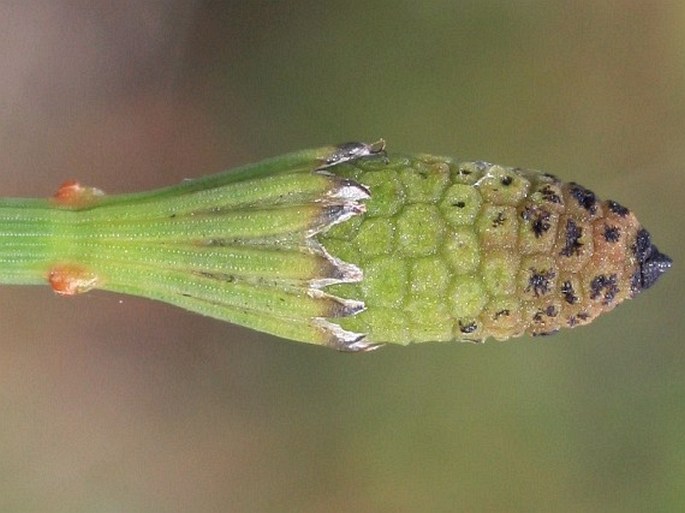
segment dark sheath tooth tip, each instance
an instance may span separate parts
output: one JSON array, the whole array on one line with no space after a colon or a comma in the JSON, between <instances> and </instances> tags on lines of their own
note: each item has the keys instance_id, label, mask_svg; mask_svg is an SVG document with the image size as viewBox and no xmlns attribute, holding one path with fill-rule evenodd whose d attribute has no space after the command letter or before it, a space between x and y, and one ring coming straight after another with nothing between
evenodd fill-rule
<instances>
[{"instance_id":1,"label":"dark sheath tooth tip","mask_svg":"<svg viewBox=\"0 0 685 513\"><path fill-rule=\"evenodd\" d=\"M670 268L672 264L672 259L658 250L653 244L648 258L641 264L641 276L642 288L646 289L652 286L664 272Z\"/></svg>"},{"instance_id":2,"label":"dark sheath tooth tip","mask_svg":"<svg viewBox=\"0 0 685 513\"><path fill-rule=\"evenodd\" d=\"M659 278L663 273L671 267L672 263L671 258L660 252L652 242L649 234L645 229L640 229L637 234L635 243L633 247L633 251L638 263L638 268L633 276L631 286L633 294L637 293L644 289L650 288Z\"/></svg>"}]
</instances>

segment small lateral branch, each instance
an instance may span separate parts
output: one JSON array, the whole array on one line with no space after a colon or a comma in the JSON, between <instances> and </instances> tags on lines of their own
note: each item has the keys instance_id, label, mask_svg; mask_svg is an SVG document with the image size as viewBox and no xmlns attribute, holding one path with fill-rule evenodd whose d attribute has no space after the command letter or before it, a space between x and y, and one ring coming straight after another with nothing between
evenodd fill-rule
<instances>
[{"instance_id":1,"label":"small lateral branch","mask_svg":"<svg viewBox=\"0 0 685 513\"><path fill-rule=\"evenodd\" d=\"M58 189L53 196L54 201L60 205L68 207L81 208L94 204L97 200L105 195L103 191L97 188L84 186L74 180L70 180L63 183Z\"/></svg>"},{"instance_id":2,"label":"small lateral branch","mask_svg":"<svg viewBox=\"0 0 685 513\"><path fill-rule=\"evenodd\" d=\"M98 275L84 266L76 264L63 264L54 266L50 269L47 278L54 292L60 295L69 296L87 292L101 285Z\"/></svg>"}]
</instances>

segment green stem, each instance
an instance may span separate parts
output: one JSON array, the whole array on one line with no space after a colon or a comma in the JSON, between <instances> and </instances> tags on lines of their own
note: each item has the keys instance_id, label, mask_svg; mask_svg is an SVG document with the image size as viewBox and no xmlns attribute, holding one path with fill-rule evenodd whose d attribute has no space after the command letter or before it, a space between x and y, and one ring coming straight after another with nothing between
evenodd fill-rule
<instances>
[{"instance_id":1,"label":"green stem","mask_svg":"<svg viewBox=\"0 0 685 513\"><path fill-rule=\"evenodd\" d=\"M44 284L51 265L61 258L61 253L68 245L68 241L71 237L69 233L69 221L74 219L74 212L57 210L48 201L34 200L1 199L0 204L0 283L11 284Z\"/></svg>"},{"instance_id":2,"label":"green stem","mask_svg":"<svg viewBox=\"0 0 685 513\"><path fill-rule=\"evenodd\" d=\"M70 295L96 288L160 300L199 313L286 338L348 350L368 349L379 344L458 340L505 339L525 333L541 335L588 322L651 285L671 266L671 259L660 253L632 213L614 201L600 201L589 189L534 171L425 155L385 155L383 141L373 144L355 143L298 152L227 172L149 192L109 196L74 183L64 184L52 200L0 199L0 284L49 284L60 294Z\"/></svg>"},{"instance_id":3,"label":"green stem","mask_svg":"<svg viewBox=\"0 0 685 513\"><path fill-rule=\"evenodd\" d=\"M161 300L197 312L289 338L317 344L336 343L342 329L333 334L324 320L350 314L361 307L357 301L343 300L320 291L319 285L359 280L359 271L329 256L311 236L363 210L359 202L367 193L362 187L330 174L313 172L331 150L326 148L289 155L233 171L146 193L99 197L76 185L76 195L65 201L0 199L0 283L23 284L51 283L56 292L71 294L97 288Z\"/></svg>"}]
</instances>

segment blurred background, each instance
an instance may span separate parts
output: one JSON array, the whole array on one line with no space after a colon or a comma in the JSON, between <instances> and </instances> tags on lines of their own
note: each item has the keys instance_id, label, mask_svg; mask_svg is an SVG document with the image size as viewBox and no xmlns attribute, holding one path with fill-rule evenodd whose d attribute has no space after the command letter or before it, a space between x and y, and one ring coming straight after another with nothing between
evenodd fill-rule
<instances>
[{"instance_id":1,"label":"blurred background","mask_svg":"<svg viewBox=\"0 0 685 513\"><path fill-rule=\"evenodd\" d=\"M594 1L294 1L290 2L3 0L0 6L0 195L48 196L69 177L114 193L168 185L292 150L357 139L385 138L391 150L428 152L543 169L582 184L631 208L676 265L654 288L589 326L547 338L484 344L432 344L352 356L280 340L149 301L98 292L64 300L45 287L2 287L0 300L0 511L17 512L427 512L591 512L684 511L685 503L685 358L683 306L685 251L682 210L685 197L685 6L678 2L632 0Z\"/></svg>"}]
</instances>

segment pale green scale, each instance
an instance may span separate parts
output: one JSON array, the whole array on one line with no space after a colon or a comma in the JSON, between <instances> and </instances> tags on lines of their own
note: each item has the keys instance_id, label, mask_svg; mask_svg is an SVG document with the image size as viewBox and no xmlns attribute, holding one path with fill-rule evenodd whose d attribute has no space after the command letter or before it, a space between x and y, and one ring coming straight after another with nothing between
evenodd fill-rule
<instances>
[{"instance_id":1,"label":"pale green scale","mask_svg":"<svg viewBox=\"0 0 685 513\"><path fill-rule=\"evenodd\" d=\"M484 258L482 264L483 279L487 292L493 296L512 295L516 293L516 282L519 266L519 260L517 256L503 251L495 251L487 254Z\"/></svg>"},{"instance_id":2,"label":"pale green scale","mask_svg":"<svg viewBox=\"0 0 685 513\"><path fill-rule=\"evenodd\" d=\"M475 273L473 274L455 275L448 293L448 298L453 317L457 320L470 320L480 315L481 311L485 305L487 298L484 288L482 276Z\"/></svg>"},{"instance_id":3,"label":"pale green scale","mask_svg":"<svg viewBox=\"0 0 685 513\"><path fill-rule=\"evenodd\" d=\"M472 227L463 226L449 232L444 242L444 246L442 254L446 263L453 272L459 274L465 274L477 272L481 259L481 252L480 243L476 234Z\"/></svg>"},{"instance_id":4,"label":"pale green scale","mask_svg":"<svg viewBox=\"0 0 685 513\"><path fill-rule=\"evenodd\" d=\"M360 286L364 295L362 300L370 306L379 306L393 308L401 308L407 299L409 291L409 272L407 259L397 258L391 254L366 260L363 264L364 278ZM357 262L361 264L363 257Z\"/></svg>"},{"instance_id":5,"label":"pale green scale","mask_svg":"<svg viewBox=\"0 0 685 513\"><path fill-rule=\"evenodd\" d=\"M370 189L373 189L373 200L366 203L366 217L384 216L383 217L391 216L398 212L404 204L406 198L404 188L400 180L397 172L392 169L386 168L382 168L377 170L361 174L356 173L354 178Z\"/></svg>"},{"instance_id":6,"label":"pale green scale","mask_svg":"<svg viewBox=\"0 0 685 513\"><path fill-rule=\"evenodd\" d=\"M422 297L413 299L408 302L406 309L409 315L408 323L411 336L411 340L419 340L428 339L436 341L449 341L454 339L452 315L444 297L428 299Z\"/></svg>"},{"instance_id":7,"label":"pale green scale","mask_svg":"<svg viewBox=\"0 0 685 513\"><path fill-rule=\"evenodd\" d=\"M396 224L395 219L375 218L369 218L359 226L354 241L358 251L362 251L371 256L377 256L389 254L396 245L397 237L401 242L403 235L403 222L401 217ZM399 229L395 226L399 225Z\"/></svg>"},{"instance_id":8,"label":"pale green scale","mask_svg":"<svg viewBox=\"0 0 685 513\"><path fill-rule=\"evenodd\" d=\"M443 301L446 296L447 288L450 282L452 272L446 263L444 258L437 256L430 256L432 257L418 258L413 260L411 264L410 273L410 294L414 297L418 299L438 300Z\"/></svg>"},{"instance_id":9,"label":"pale green scale","mask_svg":"<svg viewBox=\"0 0 685 513\"><path fill-rule=\"evenodd\" d=\"M459 183L455 183L448 187L444 195L439 204L439 207L442 215L449 225L454 227L461 226L471 226L480 210L482 202L481 196L473 186Z\"/></svg>"},{"instance_id":10,"label":"pale green scale","mask_svg":"<svg viewBox=\"0 0 685 513\"><path fill-rule=\"evenodd\" d=\"M403 183L406 199L409 203L429 203L434 204L442 197L444 189L448 186L450 179L449 175L450 171L446 163L438 161L431 161L432 157L425 156L426 161L418 160L414 160L412 166L402 168L399 173L401 182Z\"/></svg>"},{"instance_id":11,"label":"pale green scale","mask_svg":"<svg viewBox=\"0 0 685 513\"><path fill-rule=\"evenodd\" d=\"M445 228L444 222L437 207L431 204L423 204L419 203L405 206L403 210L396 215L397 249L400 256L412 258L437 254L444 239Z\"/></svg>"}]
</instances>

